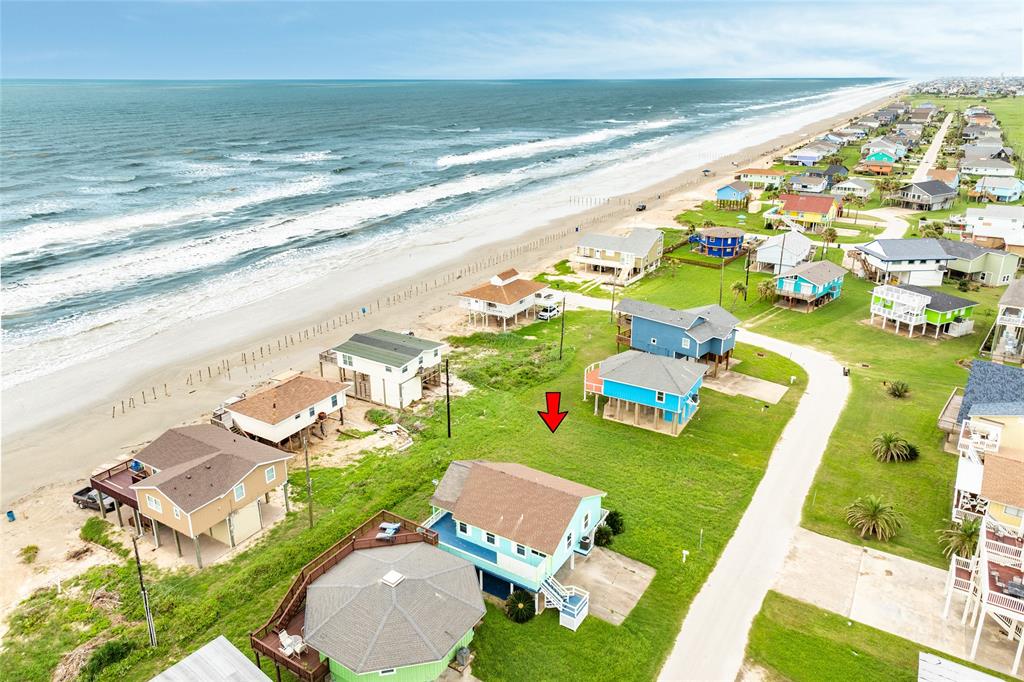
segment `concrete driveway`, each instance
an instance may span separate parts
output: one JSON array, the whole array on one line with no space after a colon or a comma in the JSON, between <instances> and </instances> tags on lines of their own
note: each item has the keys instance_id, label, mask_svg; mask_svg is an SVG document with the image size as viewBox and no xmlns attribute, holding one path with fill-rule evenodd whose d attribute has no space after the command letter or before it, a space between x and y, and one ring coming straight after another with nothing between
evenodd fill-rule
<instances>
[{"instance_id":1,"label":"concrete driveway","mask_svg":"<svg viewBox=\"0 0 1024 682\"><path fill-rule=\"evenodd\" d=\"M857 621L962 659L968 659L975 629L959 623L964 605L964 597L954 596L948 619L942 619L947 571L907 559L823 536L801 528L795 534L783 567L772 589ZM976 662L993 670L1009 674L1015 650L1015 643L1007 641L992 621L988 621L983 631Z\"/></svg>"},{"instance_id":2,"label":"concrete driveway","mask_svg":"<svg viewBox=\"0 0 1024 682\"><path fill-rule=\"evenodd\" d=\"M643 595L656 573L654 568L603 547L595 547L589 555L575 558L575 568L570 569L568 561L556 575L556 579L564 585L575 585L590 592L589 614L614 625L621 625Z\"/></svg>"}]
</instances>

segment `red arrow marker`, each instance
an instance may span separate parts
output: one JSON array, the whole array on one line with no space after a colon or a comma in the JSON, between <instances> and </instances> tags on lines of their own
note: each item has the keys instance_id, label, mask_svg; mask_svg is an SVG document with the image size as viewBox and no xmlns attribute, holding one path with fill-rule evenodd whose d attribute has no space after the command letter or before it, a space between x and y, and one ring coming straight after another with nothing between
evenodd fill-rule
<instances>
[{"instance_id":1,"label":"red arrow marker","mask_svg":"<svg viewBox=\"0 0 1024 682\"><path fill-rule=\"evenodd\" d=\"M560 412L559 409L561 396L560 392L546 392L546 397L547 411L538 411L538 414L553 434L555 432L568 413L567 411Z\"/></svg>"}]
</instances>

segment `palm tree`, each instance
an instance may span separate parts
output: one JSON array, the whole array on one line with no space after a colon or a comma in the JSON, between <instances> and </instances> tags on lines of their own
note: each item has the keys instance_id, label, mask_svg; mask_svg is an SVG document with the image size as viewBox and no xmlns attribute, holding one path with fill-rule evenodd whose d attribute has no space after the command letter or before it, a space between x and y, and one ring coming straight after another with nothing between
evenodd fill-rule
<instances>
[{"instance_id":1,"label":"palm tree","mask_svg":"<svg viewBox=\"0 0 1024 682\"><path fill-rule=\"evenodd\" d=\"M977 548L982 526L981 518L965 518L959 525L953 522L948 529L937 531L944 555L948 558L955 556L967 558L973 556Z\"/></svg>"},{"instance_id":2,"label":"palm tree","mask_svg":"<svg viewBox=\"0 0 1024 682\"><path fill-rule=\"evenodd\" d=\"M776 290L774 280L770 279L765 279L758 283L756 290L759 300L770 300L774 299Z\"/></svg>"},{"instance_id":3,"label":"palm tree","mask_svg":"<svg viewBox=\"0 0 1024 682\"><path fill-rule=\"evenodd\" d=\"M830 244L836 241L838 237L837 231L832 227L830 226L823 229L821 235L824 242L824 248L822 254L822 258L823 260Z\"/></svg>"},{"instance_id":4,"label":"palm tree","mask_svg":"<svg viewBox=\"0 0 1024 682\"><path fill-rule=\"evenodd\" d=\"M731 309L734 309L739 296L746 294L747 288L745 284L741 281L738 280L733 282L730 288L733 294L733 300Z\"/></svg>"},{"instance_id":5,"label":"palm tree","mask_svg":"<svg viewBox=\"0 0 1024 682\"><path fill-rule=\"evenodd\" d=\"M910 390L909 384L900 380L890 381L887 391L888 390L889 395L895 398L901 398L905 397L909 394Z\"/></svg>"},{"instance_id":6,"label":"palm tree","mask_svg":"<svg viewBox=\"0 0 1024 682\"><path fill-rule=\"evenodd\" d=\"M902 461L906 459L909 453L909 444L905 439L895 432L882 432L873 439L872 444L872 453L878 461L883 462Z\"/></svg>"},{"instance_id":7,"label":"palm tree","mask_svg":"<svg viewBox=\"0 0 1024 682\"><path fill-rule=\"evenodd\" d=\"M708 218L706 218L702 221L701 226L703 228L707 228L712 227L715 225L714 221Z\"/></svg>"},{"instance_id":8,"label":"palm tree","mask_svg":"<svg viewBox=\"0 0 1024 682\"><path fill-rule=\"evenodd\" d=\"M886 542L896 535L903 525L901 517L892 504L884 502L878 497L870 495L864 498L859 498L845 508L847 523L859 532L860 539L873 534L879 541Z\"/></svg>"}]
</instances>

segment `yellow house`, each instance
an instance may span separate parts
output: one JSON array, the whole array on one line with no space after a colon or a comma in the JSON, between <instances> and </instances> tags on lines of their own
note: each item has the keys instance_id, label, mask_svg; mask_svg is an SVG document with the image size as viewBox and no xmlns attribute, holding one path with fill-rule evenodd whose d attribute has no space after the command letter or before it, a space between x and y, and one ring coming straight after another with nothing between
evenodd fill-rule
<instances>
[{"instance_id":1,"label":"yellow house","mask_svg":"<svg viewBox=\"0 0 1024 682\"><path fill-rule=\"evenodd\" d=\"M826 227L832 223L838 215L840 207L839 201L833 195L817 195L781 194L779 198L781 204L765 213L765 220L780 220L784 222L790 221L797 223L805 228L818 229Z\"/></svg>"}]
</instances>

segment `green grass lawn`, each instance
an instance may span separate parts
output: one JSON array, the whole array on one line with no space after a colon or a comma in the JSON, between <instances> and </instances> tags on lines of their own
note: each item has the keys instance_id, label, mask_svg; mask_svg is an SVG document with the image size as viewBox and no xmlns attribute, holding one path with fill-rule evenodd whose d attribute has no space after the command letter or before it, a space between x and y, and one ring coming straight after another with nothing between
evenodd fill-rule
<instances>
[{"instance_id":1,"label":"green grass lawn","mask_svg":"<svg viewBox=\"0 0 1024 682\"><path fill-rule=\"evenodd\" d=\"M780 382L799 377L780 404L762 414L760 401L702 391L702 407L678 438L604 421L580 398L584 367L615 352L614 327L604 312L586 311L567 315L565 359L556 358L560 322L539 323L510 334L481 334L453 341L456 372L480 387L452 404L454 438L445 438L444 409L426 408L415 418L426 426L413 447L401 452L375 450L345 469L313 468L315 527L307 529L305 511L294 512L253 547L230 561L201 571L147 572L160 646L147 647L133 566L127 563L96 568L64 586L64 595L43 589L16 610L0 661L0 679L47 681L63 654L100 633L135 644L124 659L104 668L97 680L144 680L221 633L248 654L247 633L265 622L298 569L378 509L387 508L411 518L426 518L433 485L453 458L481 458L516 461L608 491L604 506L623 512L628 530L615 538L613 549L657 568L656 577L623 626L615 627L590 616L576 633L560 627L552 610L524 625L516 625L491 606L476 638L474 674L485 680L533 680L541 669L547 679L653 680L673 642L686 611L731 536L764 471L769 454L806 385L806 375L790 360L771 354L761 359L750 347L738 347L739 371ZM551 435L536 414L548 390L562 391L562 406L570 414L556 433ZM112 613L91 604L91 595L100 587L121 600ZM302 498L302 471L291 472L297 497ZM707 302L704 288L693 292L690 304ZM684 547L692 552L685 566L679 559Z\"/></svg>"},{"instance_id":2,"label":"green grass lawn","mask_svg":"<svg viewBox=\"0 0 1024 682\"><path fill-rule=\"evenodd\" d=\"M675 221L680 224L691 224L700 229L705 220L712 220L716 226L738 227L747 232L773 232L765 227L763 218L760 214L747 211L735 211L716 208L714 201L705 201L700 208L687 211L675 217ZM744 215L744 220L740 222L739 215Z\"/></svg>"},{"instance_id":3,"label":"green grass lawn","mask_svg":"<svg viewBox=\"0 0 1024 682\"><path fill-rule=\"evenodd\" d=\"M748 661L767 669L771 679L788 680L795 682L818 682L825 679L864 682L916 682L918 670L918 653L924 651L1007 680L1011 678L918 644L778 593L769 591L750 631L746 655Z\"/></svg>"}]
</instances>

